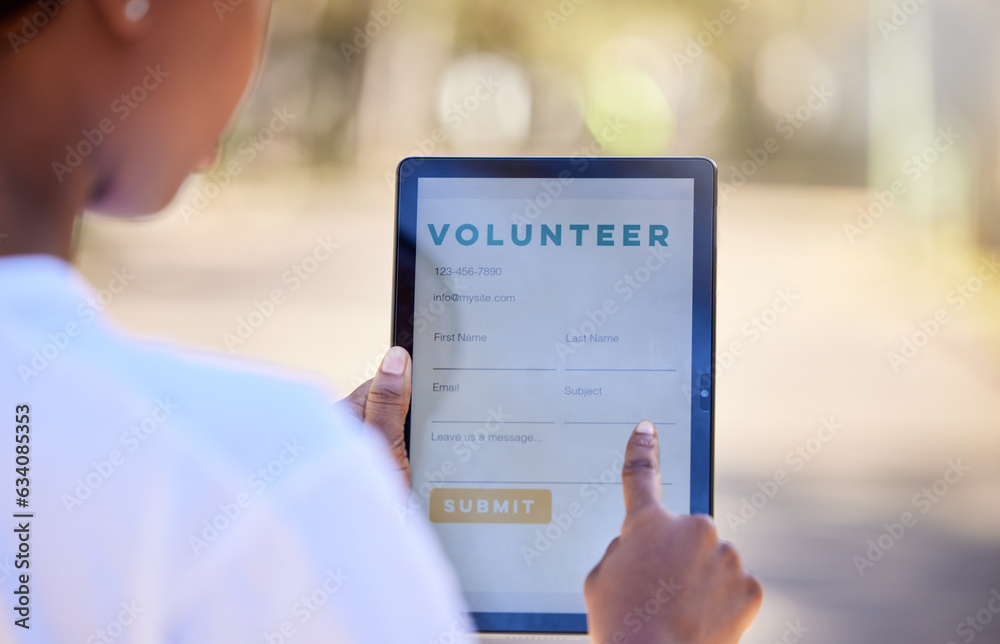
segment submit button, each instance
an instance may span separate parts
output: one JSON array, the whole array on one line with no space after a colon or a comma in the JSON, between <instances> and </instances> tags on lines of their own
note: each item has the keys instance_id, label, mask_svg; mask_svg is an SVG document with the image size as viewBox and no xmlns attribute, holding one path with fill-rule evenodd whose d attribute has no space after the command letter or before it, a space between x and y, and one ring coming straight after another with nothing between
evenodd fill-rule
<instances>
[{"instance_id":1,"label":"submit button","mask_svg":"<svg viewBox=\"0 0 1000 644\"><path fill-rule=\"evenodd\" d=\"M437 523L465 523L546 524L551 521L552 501L551 490L545 489L451 489L437 488L431 491L430 500L430 521Z\"/></svg>"}]
</instances>

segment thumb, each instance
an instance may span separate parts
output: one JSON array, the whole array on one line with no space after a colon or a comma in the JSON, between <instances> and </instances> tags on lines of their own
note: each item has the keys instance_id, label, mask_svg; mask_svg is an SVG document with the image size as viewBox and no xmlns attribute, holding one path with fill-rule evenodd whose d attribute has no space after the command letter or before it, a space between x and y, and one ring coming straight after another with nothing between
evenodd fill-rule
<instances>
[{"instance_id":1,"label":"thumb","mask_svg":"<svg viewBox=\"0 0 1000 644\"><path fill-rule=\"evenodd\" d=\"M388 351L371 383L367 396L364 412L364 422L379 431L385 438L396 461L400 463L406 462L406 450L404 436L405 420L410 406L411 388L411 361L407 352L402 347L392 347Z\"/></svg>"}]
</instances>

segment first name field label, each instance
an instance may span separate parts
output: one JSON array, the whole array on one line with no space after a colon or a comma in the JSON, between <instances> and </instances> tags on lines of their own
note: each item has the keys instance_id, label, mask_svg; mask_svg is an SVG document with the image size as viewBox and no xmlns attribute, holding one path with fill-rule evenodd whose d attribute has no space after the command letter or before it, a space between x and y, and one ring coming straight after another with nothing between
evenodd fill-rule
<instances>
[{"instance_id":1,"label":"first name field label","mask_svg":"<svg viewBox=\"0 0 1000 644\"><path fill-rule=\"evenodd\" d=\"M488 341L487 335L483 334L476 334L454 333L449 334L441 333L434 333L434 342L441 342L454 343L458 342L473 343L484 343Z\"/></svg>"}]
</instances>

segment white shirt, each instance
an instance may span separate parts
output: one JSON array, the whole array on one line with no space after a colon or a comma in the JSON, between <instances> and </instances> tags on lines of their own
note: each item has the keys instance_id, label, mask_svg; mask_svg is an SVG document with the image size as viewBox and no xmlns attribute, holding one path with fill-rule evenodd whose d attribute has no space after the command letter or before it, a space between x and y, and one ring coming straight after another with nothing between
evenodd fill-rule
<instances>
[{"instance_id":1,"label":"white shirt","mask_svg":"<svg viewBox=\"0 0 1000 644\"><path fill-rule=\"evenodd\" d=\"M0 642L293 643L371 642L380 644L462 642L465 619L455 580L427 526L416 516L399 517L406 500L383 448L355 420L336 411L320 389L264 369L130 337L100 315L95 293L65 261L43 256L0 257L0 606ZM17 508L15 436L30 435L28 508ZM29 631L15 625L21 573L29 575ZM16 433L16 406L29 405L28 430ZM22 536L27 536L27 559L16 559Z\"/></svg>"}]
</instances>

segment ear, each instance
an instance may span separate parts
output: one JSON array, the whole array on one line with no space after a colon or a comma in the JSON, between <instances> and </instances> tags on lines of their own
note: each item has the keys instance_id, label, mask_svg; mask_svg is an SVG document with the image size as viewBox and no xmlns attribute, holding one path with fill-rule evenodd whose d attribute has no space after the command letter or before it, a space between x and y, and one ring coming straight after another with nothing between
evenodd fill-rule
<instances>
[{"instance_id":1,"label":"ear","mask_svg":"<svg viewBox=\"0 0 1000 644\"><path fill-rule=\"evenodd\" d=\"M106 27L114 36L126 42L135 40L143 36L149 29L153 3L157 1L161 2L174 0L91 0L95 10Z\"/></svg>"}]
</instances>

